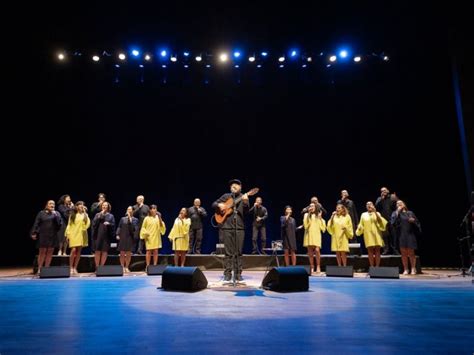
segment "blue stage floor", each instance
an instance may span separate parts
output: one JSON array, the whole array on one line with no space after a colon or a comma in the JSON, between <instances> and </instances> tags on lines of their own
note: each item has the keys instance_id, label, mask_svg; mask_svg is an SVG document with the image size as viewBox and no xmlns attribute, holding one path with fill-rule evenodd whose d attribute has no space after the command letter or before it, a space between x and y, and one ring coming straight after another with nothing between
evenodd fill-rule
<instances>
[{"instance_id":1,"label":"blue stage floor","mask_svg":"<svg viewBox=\"0 0 474 355\"><path fill-rule=\"evenodd\" d=\"M220 271L205 272L211 288L195 293L168 292L156 289L161 285L161 277L148 277L140 275L112 278L79 277L49 280L40 279L0 278L0 354L23 353L79 354L88 353L133 353L137 354L158 353L279 353L283 354L318 353L459 353L472 354L474 350L474 286L469 278L406 278L398 280L378 280L361 278L347 279L310 277L310 291L301 293L276 293L257 289L264 272L248 272L244 274L247 288L228 290L219 283Z\"/></svg>"}]
</instances>

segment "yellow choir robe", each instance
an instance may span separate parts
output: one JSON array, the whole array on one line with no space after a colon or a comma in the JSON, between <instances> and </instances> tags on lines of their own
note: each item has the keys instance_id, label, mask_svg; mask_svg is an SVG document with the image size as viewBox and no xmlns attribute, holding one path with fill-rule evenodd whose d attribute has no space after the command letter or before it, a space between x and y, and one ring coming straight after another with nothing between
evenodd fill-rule
<instances>
[{"instance_id":1,"label":"yellow choir robe","mask_svg":"<svg viewBox=\"0 0 474 355\"><path fill-rule=\"evenodd\" d=\"M308 213L305 213L303 220L305 230L303 246L305 247L312 246L316 246L320 248L322 244L322 240L321 233L326 231L326 224L325 220L316 216L316 214L312 214L310 219L308 216Z\"/></svg>"},{"instance_id":2,"label":"yellow choir robe","mask_svg":"<svg viewBox=\"0 0 474 355\"><path fill-rule=\"evenodd\" d=\"M70 216L69 219L68 224L65 231L65 235L68 240L69 248L80 247L84 247L88 246L88 237L87 230L90 226L91 222L89 217L86 222L84 220L87 214L83 213L77 213L75 217L75 221L72 221Z\"/></svg>"},{"instance_id":3,"label":"yellow choir robe","mask_svg":"<svg viewBox=\"0 0 474 355\"><path fill-rule=\"evenodd\" d=\"M153 217L148 215L144 220L140 232L140 239L146 240L145 241L146 250L158 249L162 247L162 243L161 236L165 234L166 228L164 221L161 221L161 227L160 224L160 218L157 216Z\"/></svg>"},{"instance_id":4,"label":"yellow choir robe","mask_svg":"<svg viewBox=\"0 0 474 355\"><path fill-rule=\"evenodd\" d=\"M179 219L181 218L176 218L173 226L168 237L170 241L172 241L173 245L172 249L175 251L188 251L189 247L189 231L191 223L190 217L183 220Z\"/></svg>"},{"instance_id":5,"label":"yellow choir robe","mask_svg":"<svg viewBox=\"0 0 474 355\"><path fill-rule=\"evenodd\" d=\"M356 232L356 236L364 235L364 242L366 247L370 247L379 246L383 247L384 245L382 236L382 232L386 230L387 224L388 222L381 216L379 212L376 212L380 219L380 223L376 218L375 213L371 212L363 212Z\"/></svg>"},{"instance_id":6,"label":"yellow choir robe","mask_svg":"<svg viewBox=\"0 0 474 355\"><path fill-rule=\"evenodd\" d=\"M328 232L332 235L331 242L331 250L334 252L349 252L348 239L351 239L353 236L353 230L352 221L350 215L346 214L345 216L341 215L339 216L337 215L333 218L328 221L327 228ZM345 228L345 230L342 229Z\"/></svg>"}]
</instances>

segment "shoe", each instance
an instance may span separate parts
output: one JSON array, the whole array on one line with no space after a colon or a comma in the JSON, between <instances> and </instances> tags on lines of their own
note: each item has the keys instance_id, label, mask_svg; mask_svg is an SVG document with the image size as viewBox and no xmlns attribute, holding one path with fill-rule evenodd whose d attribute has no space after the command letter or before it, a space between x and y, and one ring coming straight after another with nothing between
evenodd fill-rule
<instances>
[{"instance_id":1,"label":"shoe","mask_svg":"<svg viewBox=\"0 0 474 355\"><path fill-rule=\"evenodd\" d=\"M396 256L400 256L401 254L396 250L394 250L392 254L392 255Z\"/></svg>"},{"instance_id":2,"label":"shoe","mask_svg":"<svg viewBox=\"0 0 474 355\"><path fill-rule=\"evenodd\" d=\"M261 255L267 255L267 254L264 250L263 252L262 250Z\"/></svg>"},{"instance_id":3,"label":"shoe","mask_svg":"<svg viewBox=\"0 0 474 355\"><path fill-rule=\"evenodd\" d=\"M201 251L195 251L194 255L195 254L201 254Z\"/></svg>"},{"instance_id":4,"label":"shoe","mask_svg":"<svg viewBox=\"0 0 474 355\"><path fill-rule=\"evenodd\" d=\"M408 270L404 270L403 275L408 275L409 274Z\"/></svg>"},{"instance_id":5,"label":"shoe","mask_svg":"<svg viewBox=\"0 0 474 355\"><path fill-rule=\"evenodd\" d=\"M231 275L224 275L224 281L231 281Z\"/></svg>"},{"instance_id":6,"label":"shoe","mask_svg":"<svg viewBox=\"0 0 474 355\"><path fill-rule=\"evenodd\" d=\"M316 272L317 273L319 273L317 274L321 273L320 267L317 267Z\"/></svg>"},{"instance_id":7,"label":"shoe","mask_svg":"<svg viewBox=\"0 0 474 355\"><path fill-rule=\"evenodd\" d=\"M416 275L417 274L416 269L412 269L411 271L411 275Z\"/></svg>"},{"instance_id":8,"label":"shoe","mask_svg":"<svg viewBox=\"0 0 474 355\"><path fill-rule=\"evenodd\" d=\"M253 252L250 254L255 255L257 254L257 251L253 250L255 251L251 251Z\"/></svg>"},{"instance_id":9,"label":"shoe","mask_svg":"<svg viewBox=\"0 0 474 355\"><path fill-rule=\"evenodd\" d=\"M237 275L236 278L237 281L243 281L243 277L241 275Z\"/></svg>"},{"instance_id":10,"label":"shoe","mask_svg":"<svg viewBox=\"0 0 474 355\"><path fill-rule=\"evenodd\" d=\"M381 254L385 256L387 255L391 255L389 253L389 251L385 251Z\"/></svg>"}]
</instances>

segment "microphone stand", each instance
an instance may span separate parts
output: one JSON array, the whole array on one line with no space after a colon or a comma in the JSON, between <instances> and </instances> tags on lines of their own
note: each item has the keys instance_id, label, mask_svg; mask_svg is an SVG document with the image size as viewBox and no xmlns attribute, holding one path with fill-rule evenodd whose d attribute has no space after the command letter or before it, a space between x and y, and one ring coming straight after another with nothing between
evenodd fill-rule
<instances>
[{"instance_id":1,"label":"microphone stand","mask_svg":"<svg viewBox=\"0 0 474 355\"><path fill-rule=\"evenodd\" d=\"M235 193L231 193L234 200L233 220L234 226L234 249L232 257L233 271L233 286L235 287L238 281L236 276L238 271L238 264L237 260L239 248L238 244L237 231L237 212L238 214L237 206L235 203Z\"/></svg>"}]
</instances>

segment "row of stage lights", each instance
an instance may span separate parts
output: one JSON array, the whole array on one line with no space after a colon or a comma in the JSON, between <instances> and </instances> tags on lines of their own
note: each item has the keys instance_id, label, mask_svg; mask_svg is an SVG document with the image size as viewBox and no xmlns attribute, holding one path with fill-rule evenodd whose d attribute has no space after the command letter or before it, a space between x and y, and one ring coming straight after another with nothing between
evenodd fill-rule
<instances>
[{"instance_id":1,"label":"row of stage lights","mask_svg":"<svg viewBox=\"0 0 474 355\"><path fill-rule=\"evenodd\" d=\"M120 52L116 54L117 63L115 67L120 67L119 62L126 62L129 58L137 60L143 60L149 64L154 60L158 59L164 69L167 67L167 62L178 63L178 54L171 54L168 50L163 49L158 52L156 57L149 53L142 53L137 49L132 49L127 56L127 52ZM217 63L224 64L232 62L237 69L241 62L246 61L253 63L258 63L256 67L262 67L261 62L270 58L270 53L265 51L260 52L259 55L251 54L245 58L244 54L238 50L231 52L222 52L217 55ZM338 62L345 62L352 61L355 63L360 63L369 56L355 55L352 56L348 49L342 49L337 52L326 55L322 52L317 55L325 61L327 68ZM313 56L300 54L298 50L294 49L289 51L287 55L280 55L276 57L276 61L280 67L284 67L285 62L290 61L295 61L299 59L303 62L302 67L305 67L314 60ZM182 60L185 68L189 68L189 63L193 61L200 63L206 59L206 67L210 68L209 60L214 60L214 55L199 53L193 56L187 51L182 52L180 60ZM82 52L74 52L70 54L64 51L55 54L60 62L64 62L71 56L82 56ZM115 57L111 54L105 51L100 56L96 54L91 56L91 60L97 63L101 61L102 57ZM379 58L385 62L389 61L389 57L383 53L379 54L373 53L370 56ZM143 67L143 63L138 66Z\"/></svg>"}]
</instances>

